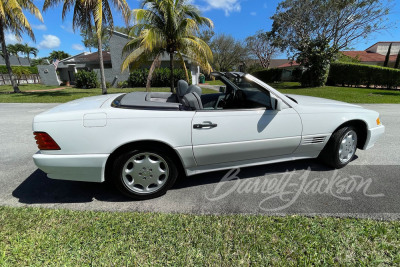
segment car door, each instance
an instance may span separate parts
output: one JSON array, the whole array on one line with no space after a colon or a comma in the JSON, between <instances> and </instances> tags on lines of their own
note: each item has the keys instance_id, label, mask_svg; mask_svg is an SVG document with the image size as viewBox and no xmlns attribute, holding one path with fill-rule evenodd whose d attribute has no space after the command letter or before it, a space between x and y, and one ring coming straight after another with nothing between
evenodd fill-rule
<instances>
[{"instance_id":1,"label":"car door","mask_svg":"<svg viewBox=\"0 0 400 267\"><path fill-rule=\"evenodd\" d=\"M194 156L198 166L247 160L254 160L285 155L290 155L300 145L302 128L301 120L298 114L293 108L288 107L279 111L265 108L249 109L221 110L203 110L197 111L192 121L192 140Z\"/></svg>"}]
</instances>

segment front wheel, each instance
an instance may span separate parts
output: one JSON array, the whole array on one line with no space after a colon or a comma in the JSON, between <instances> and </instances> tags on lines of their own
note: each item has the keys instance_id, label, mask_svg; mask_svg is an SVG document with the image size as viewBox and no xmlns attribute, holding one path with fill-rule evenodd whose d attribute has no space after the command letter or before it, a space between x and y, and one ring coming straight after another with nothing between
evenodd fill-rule
<instances>
[{"instance_id":1,"label":"front wheel","mask_svg":"<svg viewBox=\"0 0 400 267\"><path fill-rule=\"evenodd\" d=\"M356 152L357 148L357 133L354 127L349 126L345 126L333 133L328 143L322 152L321 151L320 159L328 165L334 168L341 168L347 165L353 158Z\"/></svg>"},{"instance_id":2,"label":"front wheel","mask_svg":"<svg viewBox=\"0 0 400 267\"><path fill-rule=\"evenodd\" d=\"M176 180L178 175L178 171L169 154L154 148L149 149L138 149L124 154L117 158L114 164L113 173L113 181L117 188L124 194L134 199L143 200L157 197L162 195L173 185Z\"/></svg>"}]
</instances>

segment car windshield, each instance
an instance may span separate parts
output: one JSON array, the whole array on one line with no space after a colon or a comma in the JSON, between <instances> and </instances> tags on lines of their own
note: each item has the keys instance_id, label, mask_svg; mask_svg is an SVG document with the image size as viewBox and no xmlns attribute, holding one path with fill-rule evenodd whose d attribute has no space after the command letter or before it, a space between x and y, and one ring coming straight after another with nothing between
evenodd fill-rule
<instances>
[{"instance_id":1,"label":"car windshield","mask_svg":"<svg viewBox=\"0 0 400 267\"><path fill-rule=\"evenodd\" d=\"M260 108L271 109L271 100L269 91L262 87L256 83L250 80L245 77L230 77L223 75L216 77L224 83L226 87L225 92L220 95L217 101L218 103L214 101L212 96L208 96L202 97L203 102L203 106L207 109L211 108L220 109L247 109Z\"/></svg>"}]
</instances>

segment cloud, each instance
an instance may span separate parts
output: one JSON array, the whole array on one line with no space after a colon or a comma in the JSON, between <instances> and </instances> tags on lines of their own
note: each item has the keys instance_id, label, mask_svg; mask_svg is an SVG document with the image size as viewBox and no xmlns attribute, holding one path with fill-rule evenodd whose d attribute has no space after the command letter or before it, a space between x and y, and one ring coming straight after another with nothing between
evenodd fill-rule
<instances>
[{"instance_id":1,"label":"cloud","mask_svg":"<svg viewBox=\"0 0 400 267\"><path fill-rule=\"evenodd\" d=\"M10 32L6 32L5 35L5 42L8 44L14 44L20 42L16 36L16 35Z\"/></svg>"},{"instance_id":2,"label":"cloud","mask_svg":"<svg viewBox=\"0 0 400 267\"><path fill-rule=\"evenodd\" d=\"M258 14L255 12L251 12L250 15L252 16L256 16Z\"/></svg>"},{"instance_id":3,"label":"cloud","mask_svg":"<svg viewBox=\"0 0 400 267\"><path fill-rule=\"evenodd\" d=\"M44 39L39 43L38 48L43 49L52 49L60 46L60 40L57 36L53 35L43 35L43 37Z\"/></svg>"},{"instance_id":4,"label":"cloud","mask_svg":"<svg viewBox=\"0 0 400 267\"><path fill-rule=\"evenodd\" d=\"M72 49L80 51L84 51L85 49L85 47L83 45L79 44L73 44L72 47Z\"/></svg>"},{"instance_id":5,"label":"cloud","mask_svg":"<svg viewBox=\"0 0 400 267\"><path fill-rule=\"evenodd\" d=\"M47 28L45 24L41 24L37 25L32 25L30 26L34 29L45 31L47 30Z\"/></svg>"},{"instance_id":6,"label":"cloud","mask_svg":"<svg viewBox=\"0 0 400 267\"><path fill-rule=\"evenodd\" d=\"M72 24L71 22L67 22L59 26L61 27L61 28L67 32L72 33L74 33L73 29Z\"/></svg>"},{"instance_id":7,"label":"cloud","mask_svg":"<svg viewBox=\"0 0 400 267\"><path fill-rule=\"evenodd\" d=\"M230 13L235 12L240 12L241 10L240 0L202 0L207 3L207 6L203 8L200 8L204 11L210 10L213 9L220 9L224 11L226 16L229 16Z\"/></svg>"}]
</instances>

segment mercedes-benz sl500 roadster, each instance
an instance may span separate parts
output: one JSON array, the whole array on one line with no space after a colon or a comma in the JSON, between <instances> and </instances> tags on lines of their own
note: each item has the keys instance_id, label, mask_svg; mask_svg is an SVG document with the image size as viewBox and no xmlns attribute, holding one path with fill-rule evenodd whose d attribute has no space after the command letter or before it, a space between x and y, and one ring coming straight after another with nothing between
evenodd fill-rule
<instances>
[{"instance_id":1,"label":"mercedes-benz sl500 roadster","mask_svg":"<svg viewBox=\"0 0 400 267\"><path fill-rule=\"evenodd\" d=\"M33 131L39 150L33 157L35 164L51 178L68 180L98 182L111 181L125 194L136 199L146 199L162 195L173 185L179 174L188 176L219 170L311 158L317 158L334 168L343 168L353 159L357 149L370 149L384 132L378 113L352 104L314 97L295 95L285 95L251 75L237 72L221 73L212 74L226 85L212 94L203 94L201 89L194 85L189 86L185 81L179 81L176 94L160 92L135 92L89 97L62 104L36 116L33 122Z\"/></svg>"}]
</instances>

